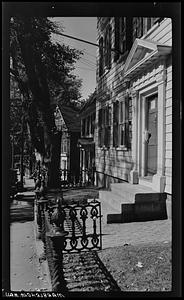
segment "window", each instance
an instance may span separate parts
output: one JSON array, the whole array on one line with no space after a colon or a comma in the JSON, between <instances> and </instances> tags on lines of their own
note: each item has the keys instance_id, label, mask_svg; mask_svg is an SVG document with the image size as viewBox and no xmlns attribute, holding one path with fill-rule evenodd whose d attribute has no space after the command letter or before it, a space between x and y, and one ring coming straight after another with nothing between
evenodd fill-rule
<instances>
[{"instance_id":1,"label":"window","mask_svg":"<svg viewBox=\"0 0 184 300\"><path fill-rule=\"evenodd\" d=\"M111 110L110 106L106 106L105 108L101 108L99 111L99 118L98 122L99 126L98 133L98 143L99 147L105 146L108 147L110 146L110 140L111 122Z\"/></svg>"},{"instance_id":2,"label":"window","mask_svg":"<svg viewBox=\"0 0 184 300\"><path fill-rule=\"evenodd\" d=\"M119 124L119 145L121 146L128 147L129 131L129 104L128 102L129 98L127 97L122 101L120 103L120 107Z\"/></svg>"},{"instance_id":3,"label":"window","mask_svg":"<svg viewBox=\"0 0 184 300\"><path fill-rule=\"evenodd\" d=\"M122 147L129 148L130 144L130 133L131 125L130 116L129 109L130 111L129 102L129 98L127 95L121 102L117 101L113 103L113 147L124 146Z\"/></svg>"},{"instance_id":4,"label":"window","mask_svg":"<svg viewBox=\"0 0 184 300\"><path fill-rule=\"evenodd\" d=\"M88 116L84 119L82 119L81 125L81 129L82 135L83 137L88 136L88 137L94 134L95 124L95 118L96 114L94 113Z\"/></svg>"},{"instance_id":5,"label":"window","mask_svg":"<svg viewBox=\"0 0 184 300\"><path fill-rule=\"evenodd\" d=\"M104 51L103 46L104 48L103 41L103 37L101 37L99 41L99 76L101 76L103 74L104 70Z\"/></svg>"},{"instance_id":6,"label":"window","mask_svg":"<svg viewBox=\"0 0 184 300\"><path fill-rule=\"evenodd\" d=\"M66 138L62 140L61 149L63 150L60 152L64 153L67 153L67 139Z\"/></svg>"}]
</instances>

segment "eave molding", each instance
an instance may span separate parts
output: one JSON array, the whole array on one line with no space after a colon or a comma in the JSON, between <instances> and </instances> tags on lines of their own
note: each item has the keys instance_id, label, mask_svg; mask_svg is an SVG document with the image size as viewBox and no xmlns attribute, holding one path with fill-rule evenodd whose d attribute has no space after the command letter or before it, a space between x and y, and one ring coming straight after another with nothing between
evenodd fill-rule
<instances>
[{"instance_id":1,"label":"eave molding","mask_svg":"<svg viewBox=\"0 0 184 300\"><path fill-rule=\"evenodd\" d=\"M171 53L172 46L164 45L158 43L145 40L141 39L136 39L129 54L125 63L125 64L123 72L124 73L124 77L129 78L136 74L134 73L140 71L141 69L145 69L149 63L158 60L161 56L162 58ZM145 50L148 49L148 51L143 58L139 60L139 57L136 57L136 53L137 49L142 47L144 51ZM137 62L134 63L132 67L130 67L133 59L136 61L137 58Z\"/></svg>"}]
</instances>

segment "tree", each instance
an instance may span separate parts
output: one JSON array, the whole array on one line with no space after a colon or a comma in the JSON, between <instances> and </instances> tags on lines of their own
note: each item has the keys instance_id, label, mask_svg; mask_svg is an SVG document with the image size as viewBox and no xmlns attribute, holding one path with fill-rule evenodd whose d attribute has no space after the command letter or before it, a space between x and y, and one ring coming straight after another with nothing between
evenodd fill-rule
<instances>
[{"instance_id":1,"label":"tree","mask_svg":"<svg viewBox=\"0 0 184 300\"><path fill-rule=\"evenodd\" d=\"M54 109L58 96L62 96L63 101L70 99L72 93L79 97L78 89L81 83L70 73L74 68L75 63L82 53L82 52L71 48L65 45L61 45L57 43L52 43L51 38L51 33L57 33L58 29L56 25L47 18L41 17L29 17L15 17L11 18L10 29L10 55L12 59L10 69L11 73L15 76L24 100L24 118L29 127L32 143L36 149L42 156L42 163L47 166L50 175L48 185L54 188L59 186L59 171L58 160L60 141L60 134L55 126Z\"/></svg>"}]
</instances>

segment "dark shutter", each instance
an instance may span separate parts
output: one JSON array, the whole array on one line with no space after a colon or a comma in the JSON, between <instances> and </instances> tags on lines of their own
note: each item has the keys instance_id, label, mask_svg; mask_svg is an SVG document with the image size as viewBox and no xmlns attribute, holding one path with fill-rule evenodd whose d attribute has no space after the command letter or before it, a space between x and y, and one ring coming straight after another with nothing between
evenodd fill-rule
<instances>
[{"instance_id":1,"label":"dark shutter","mask_svg":"<svg viewBox=\"0 0 184 300\"><path fill-rule=\"evenodd\" d=\"M104 70L104 57L103 42L103 37L101 37L99 41L99 76L101 76L103 74Z\"/></svg>"},{"instance_id":2,"label":"dark shutter","mask_svg":"<svg viewBox=\"0 0 184 300\"><path fill-rule=\"evenodd\" d=\"M100 148L102 145L102 139L101 135L102 129L101 131L102 121L102 109L99 109L98 118L98 144Z\"/></svg>"},{"instance_id":3,"label":"dark shutter","mask_svg":"<svg viewBox=\"0 0 184 300\"><path fill-rule=\"evenodd\" d=\"M133 41L137 38L138 38L142 37L143 33L143 18L141 17L135 17L137 18L133 18Z\"/></svg>"},{"instance_id":4,"label":"dark shutter","mask_svg":"<svg viewBox=\"0 0 184 300\"><path fill-rule=\"evenodd\" d=\"M104 109L105 115L105 121L104 136L104 145L107 147L111 146L110 145L110 138L111 134L110 136L111 130L110 122L111 116L111 110L110 106L108 106Z\"/></svg>"},{"instance_id":5,"label":"dark shutter","mask_svg":"<svg viewBox=\"0 0 184 300\"><path fill-rule=\"evenodd\" d=\"M117 50L114 55L114 61L117 61L119 57L120 53L119 54L120 48L120 19L119 17L115 17L114 19L115 23L115 50Z\"/></svg>"},{"instance_id":6,"label":"dark shutter","mask_svg":"<svg viewBox=\"0 0 184 300\"><path fill-rule=\"evenodd\" d=\"M105 65L109 70L111 66L111 28L112 27L108 26L105 34L105 48L104 53L105 51L104 55Z\"/></svg>"},{"instance_id":7,"label":"dark shutter","mask_svg":"<svg viewBox=\"0 0 184 300\"><path fill-rule=\"evenodd\" d=\"M117 101L113 103L113 146L116 147L118 146L118 133L119 117L119 102Z\"/></svg>"},{"instance_id":8,"label":"dark shutter","mask_svg":"<svg viewBox=\"0 0 184 300\"><path fill-rule=\"evenodd\" d=\"M129 96L126 96L125 99L125 138L124 142L126 147L129 148L130 144L129 137Z\"/></svg>"}]
</instances>

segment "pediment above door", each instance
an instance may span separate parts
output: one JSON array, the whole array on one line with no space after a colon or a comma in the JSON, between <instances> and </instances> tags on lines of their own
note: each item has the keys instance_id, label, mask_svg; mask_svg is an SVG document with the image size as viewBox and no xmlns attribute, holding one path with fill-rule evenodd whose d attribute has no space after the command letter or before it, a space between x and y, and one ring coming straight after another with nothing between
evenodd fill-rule
<instances>
[{"instance_id":1,"label":"pediment above door","mask_svg":"<svg viewBox=\"0 0 184 300\"><path fill-rule=\"evenodd\" d=\"M136 39L130 51L125 63L124 70L124 77L128 77L130 79L136 75L139 71L143 71L149 65L158 60L158 59L167 55L172 52L171 51L172 47L170 46L164 45L151 41L143 39Z\"/></svg>"}]
</instances>

